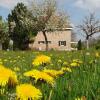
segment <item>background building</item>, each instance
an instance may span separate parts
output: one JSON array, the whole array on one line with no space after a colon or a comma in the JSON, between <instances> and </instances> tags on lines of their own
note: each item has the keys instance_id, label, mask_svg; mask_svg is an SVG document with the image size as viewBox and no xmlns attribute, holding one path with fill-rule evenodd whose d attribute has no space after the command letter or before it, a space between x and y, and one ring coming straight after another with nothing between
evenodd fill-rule
<instances>
[{"instance_id":1,"label":"background building","mask_svg":"<svg viewBox=\"0 0 100 100\"><path fill-rule=\"evenodd\" d=\"M48 41L47 40L48 44L48 49L50 50L54 49L52 50L71 50L72 49L71 46L72 41L71 40L72 28L65 28L67 29L57 30L59 29L52 31L46 32L47 39ZM44 36L42 32L38 32L37 36L36 36L33 44L32 42L29 46L31 49L40 50L45 50L46 49L46 45Z\"/></svg>"}]
</instances>

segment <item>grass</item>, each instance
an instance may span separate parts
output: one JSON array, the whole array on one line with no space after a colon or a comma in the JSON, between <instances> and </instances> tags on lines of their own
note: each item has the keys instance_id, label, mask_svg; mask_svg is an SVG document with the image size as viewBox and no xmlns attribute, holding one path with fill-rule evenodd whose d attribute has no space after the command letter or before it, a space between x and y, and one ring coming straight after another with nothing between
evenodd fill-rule
<instances>
[{"instance_id":1,"label":"grass","mask_svg":"<svg viewBox=\"0 0 100 100\"><path fill-rule=\"evenodd\" d=\"M30 79L26 77L23 76L23 73L30 70L34 68L32 64L33 59L38 55L43 54L50 56L52 60L52 63L47 66L46 67L46 68L51 69L61 69L61 67L64 67L63 63L66 62L71 63L73 59L79 59L84 62L79 67L73 68L72 67L72 72L67 72L62 76L56 79L56 86L53 88L51 87L47 84L41 83L43 84L35 84L35 86L41 90L43 95L43 96L42 100L75 100L75 98L84 98L81 100L100 100L100 57L96 58L95 53L98 52L100 53L99 51L78 51L80 52L75 51L71 52L67 52L63 51L64 52L59 51L55 52L56 51L46 52L27 51L22 51L14 52L12 51L8 52L4 51L0 51L0 58L2 61L4 65L13 70L14 70L14 67L19 67L20 69L20 71L16 72L18 76L20 83L29 83ZM0 98L0 100L8 100L9 95L1 95ZM15 93L15 89L12 89L12 93L10 90L11 95L13 93Z\"/></svg>"}]
</instances>

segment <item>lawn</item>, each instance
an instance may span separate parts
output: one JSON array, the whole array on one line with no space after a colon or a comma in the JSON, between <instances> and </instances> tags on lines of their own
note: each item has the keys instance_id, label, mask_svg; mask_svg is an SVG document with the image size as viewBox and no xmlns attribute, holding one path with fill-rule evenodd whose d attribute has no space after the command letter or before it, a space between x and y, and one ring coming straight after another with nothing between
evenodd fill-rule
<instances>
[{"instance_id":1,"label":"lawn","mask_svg":"<svg viewBox=\"0 0 100 100\"><path fill-rule=\"evenodd\" d=\"M35 51L17 51L15 52L11 51L5 52L7 51L0 51L0 77L0 100L100 100L100 51L70 51L72 52L62 51L64 52L58 51L41 52ZM29 84L37 89L41 92L39 96L35 97L36 92L32 94L27 88L22 90L19 96L18 94L17 87L19 86L20 88L21 84ZM4 68L14 72L15 74L11 76L5 72L3 77L2 64ZM15 83L13 78L16 73L17 81L19 81ZM5 78L5 77L7 77L6 83L3 86L3 82ZM25 93L30 97L25 98ZM35 95L33 99L32 99L31 95ZM21 99L23 94L24 95L23 99ZM38 73L38 75L36 71L40 71ZM49 58L44 57L45 55ZM40 57L42 55L44 58ZM36 60L37 56L39 58ZM40 72L42 74L39 76ZM41 78L36 78L38 77L43 77ZM47 71L51 71L52 72L47 72ZM39 62L43 61L42 62L42 63Z\"/></svg>"}]
</instances>

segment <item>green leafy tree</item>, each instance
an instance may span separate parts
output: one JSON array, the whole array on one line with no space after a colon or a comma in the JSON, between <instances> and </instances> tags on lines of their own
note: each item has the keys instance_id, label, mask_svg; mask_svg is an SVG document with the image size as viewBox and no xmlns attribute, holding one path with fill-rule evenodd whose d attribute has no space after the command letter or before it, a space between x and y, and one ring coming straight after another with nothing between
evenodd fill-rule
<instances>
[{"instance_id":1,"label":"green leafy tree","mask_svg":"<svg viewBox=\"0 0 100 100\"><path fill-rule=\"evenodd\" d=\"M11 14L8 15L9 30L10 36L11 38L14 42L14 48L23 49L29 48L28 47L29 41L32 34L33 28L33 23L34 19L33 19L32 15L27 8L23 3L18 3L17 6L14 6L16 7L12 10Z\"/></svg>"},{"instance_id":2,"label":"green leafy tree","mask_svg":"<svg viewBox=\"0 0 100 100\"><path fill-rule=\"evenodd\" d=\"M7 22L3 21L1 16L0 19L0 49L2 49L3 44L7 43L5 42L9 40L8 27L8 26Z\"/></svg>"}]
</instances>

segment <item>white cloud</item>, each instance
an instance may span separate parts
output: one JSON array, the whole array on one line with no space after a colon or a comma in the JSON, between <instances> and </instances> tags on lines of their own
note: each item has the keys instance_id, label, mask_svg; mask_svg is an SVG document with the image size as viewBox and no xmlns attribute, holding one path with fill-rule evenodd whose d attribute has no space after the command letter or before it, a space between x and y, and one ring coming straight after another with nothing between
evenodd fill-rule
<instances>
[{"instance_id":1,"label":"white cloud","mask_svg":"<svg viewBox=\"0 0 100 100\"><path fill-rule=\"evenodd\" d=\"M28 4L29 0L0 0L0 6L8 9L12 9L18 2L22 2L26 4Z\"/></svg>"},{"instance_id":2,"label":"white cloud","mask_svg":"<svg viewBox=\"0 0 100 100\"><path fill-rule=\"evenodd\" d=\"M58 3L62 6L63 6L69 3L70 6L70 4L73 5L74 3L74 5L83 9L91 10L95 11L93 10L97 10L100 9L100 0L57 0ZM18 2L22 2L26 4L27 5L29 1L34 1L32 0L0 0L0 6L8 9L12 9ZM35 1L37 0L33 0ZM70 1L71 1L71 2L70 3Z\"/></svg>"},{"instance_id":3,"label":"white cloud","mask_svg":"<svg viewBox=\"0 0 100 100\"><path fill-rule=\"evenodd\" d=\"M18 2L22 2L26 4L26 5L31 1L38 2L36 1L40 2L42 0L0 0L0 6L8 9L12 9ZM59 4L63 6L64 5L66 4L64 3L68 3L66 2L71 0L56 0L58 3Z\"/></svg>"},{"instance_id":4,"label":"white cloud","mask_svg":"<svg viewBox=\"0 0 100 100\"><path fill-rule=\"evenodd\" d=\"M100 9L100 0L76 0L75 4L76 6L84 9L92 11L90 10L94 10L93 11Z\"/></svg>"}]
</instances>

